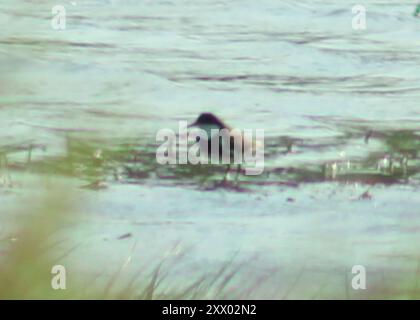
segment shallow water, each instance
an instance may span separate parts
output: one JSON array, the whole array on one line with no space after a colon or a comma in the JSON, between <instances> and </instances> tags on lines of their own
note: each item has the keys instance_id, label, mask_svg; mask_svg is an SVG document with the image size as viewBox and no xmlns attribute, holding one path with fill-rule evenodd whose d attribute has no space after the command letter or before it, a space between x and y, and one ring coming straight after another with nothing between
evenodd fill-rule
<instances>
[{"instance_id":1,"label":"shallow water","mask_svg":"<svg viewBox=\"0 0 420 320\"><path fill-rule=\"evenodd\" d=\"M136 241L133 266L184 252L185 256L176 278L180 279L209 270L235 257L247 263L249 279L268 273L274 278L263 290L253 292L252 297L325 297L329 292L316 293L325 281L339 287L343 285L343 276L353 265L362 264L379 283L383 274L390 276L416 271L420 222L418 192L420 176L420 72L420 20L413 17L414 3L365 1L367 12L367 30L352 30L352 1L244 1L110 1L66 1L66 30L52 30L50 22L53 1L21 1L0 3L0 128L2 163L0 195L4 202L2 218L6 226L11 220L9 213L21 205L21 200L37 191L37 177L53 174L65 178L83 199L80 209L83 218L62 236L69 241L64 247L78 246L65 261L85 273L101 271L105 263L110 272L118 268ZM241 175L237 184L232 177L223 184L223 169L191 166L160 167L155 160L157 129L178 127L178 120L192 120L202 111L211 111L236 127L265 129L265 174L253 178ZM309 278L294 282L303 265ZM117 238L129 232L127 239ZM7 227L1 231L8 236Z\"/></svg>"}]
</instances>

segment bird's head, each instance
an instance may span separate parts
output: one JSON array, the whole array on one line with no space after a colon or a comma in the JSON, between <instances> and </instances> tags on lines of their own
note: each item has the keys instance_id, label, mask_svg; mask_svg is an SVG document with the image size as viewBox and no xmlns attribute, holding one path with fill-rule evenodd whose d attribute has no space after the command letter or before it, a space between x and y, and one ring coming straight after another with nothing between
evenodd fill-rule
<instances>
[{"instance_id":1,"label":"bird's head","mask_svg":"<svg viewBox=\"0 0 420 320\"><path fill-rule=\"evenodd\" d=\"M207 128L216 129L220 129L227 128L227 127L218 117L211 113L201 113L199 116L192 124L188 125L189 128L193 127L197 127L206 130Z\"/></svg>"}]
</instances>

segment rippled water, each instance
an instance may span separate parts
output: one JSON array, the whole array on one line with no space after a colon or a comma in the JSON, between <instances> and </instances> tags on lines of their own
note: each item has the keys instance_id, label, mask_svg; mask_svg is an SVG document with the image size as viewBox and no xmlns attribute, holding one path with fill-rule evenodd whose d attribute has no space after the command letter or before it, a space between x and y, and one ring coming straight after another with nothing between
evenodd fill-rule
<instances>
[{"instance_id":1,"label":"rippled water","mask_svg":"<svg viewBox=\"0 0 420 320\"><path fill-rule=\"evenodd\" d=\"M75 179L85 200L82 211L90 214L70 233L81 248L68 258L74 264L80 256L92 255L96 261L111 260L110 266L116 266L131 248L133 239L117 240L118 235L130 232L138 242L138 259L163 257L175 243L188 252L183 273L200 272L229 259L238 251L242 260L251 261L251 274L277 271L279 279L271 290L254 293L255 297L312 296L311 287L320 288L319 282L304 281L290 293L286 288L304 264L310 277L317 279L320 273L351 269L351 265L364 264L374 274L414 270L419 257L415 243L419 241L420 119L420 20L412 15L415 4L408 1L364 1L367 12L367 30L352 30L352 1L207 1L113 1L66 1L66 30L51 29L51 10L56 1L13 1L0 3L0 149L3 161L3 190L14 189L12 193L0 193L10 209L16 207L15 202L37 188L31 182L33 176L48 173ZM193 120L202 111L212 111L237 128L264 128L266 137L265 174L252 178L241 175L238 182L221 183L223 175L219 169L188 166L164 167L155 163L156 131L162 128L177 128L179 120ZM327 280L343 284L341 272ZM89 271L93 261L87 259L80 269Z\"/></svg>"}]
</instances>

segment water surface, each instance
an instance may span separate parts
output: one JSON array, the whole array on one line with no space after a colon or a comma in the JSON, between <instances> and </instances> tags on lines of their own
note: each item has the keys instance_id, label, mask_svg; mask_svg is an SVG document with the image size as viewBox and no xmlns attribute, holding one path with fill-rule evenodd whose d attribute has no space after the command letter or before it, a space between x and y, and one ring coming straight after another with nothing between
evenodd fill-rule
<instances>
[{"instance_id":1,"label":"water surface","mask_svg":"<svg viewBox=\"0 0 420 320\"><path fill-rule=\"evenodd\" d=\"M58 236L64 238L63 251L78 245L62 262L86 274L97 273L104 269L111 274L132 254L130 269L133 273L142 265L182 254L183 258L173 278L181 282L195 274L211 271L232 258L247 265L237 280L243 277L251 282L266 277L271 280L259 289L251 290L250 297L268 298L297 297L304 298L349 297L344 285L352 265L365 265L373 282L383 284L403 274L415 275L420 256L416 244L419 240L420 120L420 21L412 16L415 4L407 2L364 1L367 11L367 30L352 30L351 1L219 1L88 1L64 1L67 15L66 30L52 30L50 20L54 1L17 1L0 3L0 131L2 220L1 238L12 236L8 226L23 200L38 192L38 179L47 176L65 181L80 197L80 219ZM157 129L178 128L178 120L191 121L203 111L212 111L234 127L265 129L265 173L257 177L240 176L237 183L232 176L223 184L223 169L191 166L159 166L155 159Z\"/></svg>"}]
</instances>

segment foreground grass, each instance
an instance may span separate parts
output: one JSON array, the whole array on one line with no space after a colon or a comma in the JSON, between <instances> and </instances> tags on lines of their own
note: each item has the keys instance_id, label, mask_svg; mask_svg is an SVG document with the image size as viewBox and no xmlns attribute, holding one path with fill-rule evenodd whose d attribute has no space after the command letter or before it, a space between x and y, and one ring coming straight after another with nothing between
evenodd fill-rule
<instances>
[{"instance_id":1,"label":"foreground grass","mask_svg":"<svg viewBox=\"0 0 420 320\"><path fill-rule=\"evenodd\" d=\"M64 258L69 252L60 252L55 248L57 244L52 241L52 237L57 231L66 226L68 216L72 214L72 220L77 219L73 214L77 211L74 204L78 202L72 194L62 188L55 187L51 189L46 189L45 198L41 199L34 199L32 203L27 206L22 206L25 212L15 212L19 218L19 225L17 230L13 232L14 236L9 236L0 240L0 299L187 299L219 297L223 297L223 292L238 269L228 263L214 274L205 275L181 288L164 282L168 272L164 270L164 260L155 265L150 266L147 271L142 270L129 276L126 273L126 267L131 260L131 253L126 260L116 272L104 283L97 285L95 277L91 279L75 274L66 274L66 286L66 290L55 290L52 286L52 279L56 275L52 273L52 267L57 264L57 252Z\"/></svg>"}]
</instances>

